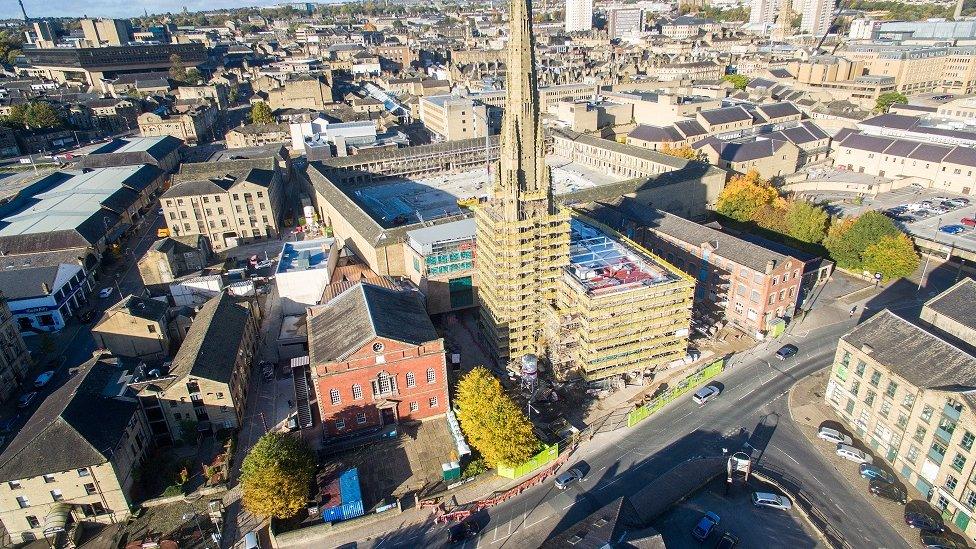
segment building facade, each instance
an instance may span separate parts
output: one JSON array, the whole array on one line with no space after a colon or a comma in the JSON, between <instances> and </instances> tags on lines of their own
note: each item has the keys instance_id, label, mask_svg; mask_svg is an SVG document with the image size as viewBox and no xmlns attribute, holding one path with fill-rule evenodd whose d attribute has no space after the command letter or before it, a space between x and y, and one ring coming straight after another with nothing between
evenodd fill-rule
<instances>
[{"instance_id":1,"label":"building facade","mask_svg":"<svg viewBox=\"0 0 976 549\"><path fill-rule=\"evenodd\" d=\"M100 320L92 327L91 331L96 343L100 349L106 349L115 356L163 361L170 356L170 342L168 331L167 311L168 307L166 302L139 296L130 295L107 309Z\"/></svg>"},{"instance_id":2,"label":"building facade","mask_svg":"<svg viewBox=\"0 0 976 549\"><path fill-rule=\"evenodd\" d=\"M1 291L0 294L0 402L5 402L14 394L24 380L32 363L31 357L12 314Z\"/></svg>"},{"instance_id":3,"label":"building facade","mask_svg":"<svg viewBox=\"0 0 976 549\"><path fill-rule=\"evenodd\" d=\"M586 32L592 29L593 23L593 0L566 0L565 5L565 26L566 32Z\"/></svg>"}]
</instances>

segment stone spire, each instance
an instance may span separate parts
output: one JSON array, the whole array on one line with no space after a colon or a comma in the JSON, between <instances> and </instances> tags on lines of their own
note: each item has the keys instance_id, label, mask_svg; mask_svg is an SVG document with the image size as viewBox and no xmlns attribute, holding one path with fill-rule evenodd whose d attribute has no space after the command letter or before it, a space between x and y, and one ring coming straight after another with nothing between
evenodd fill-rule
<instances>
[{"instance_id":1,"label":"stone spire","mask_svg":"<svg viewBox=\"0 0 976 549\"><path fill-rule=\"evenodd\" d=\"M516 203L526 198L523 194L540 195L549 199L550 187L549 174L545 164L543 134L541 126L531 18L531 0L509 0L509 24L510 30L507 51L506 106L501 134L501 157L494 195L506 202L506 211L516 207Z\"/></svg>"}]
</instances>

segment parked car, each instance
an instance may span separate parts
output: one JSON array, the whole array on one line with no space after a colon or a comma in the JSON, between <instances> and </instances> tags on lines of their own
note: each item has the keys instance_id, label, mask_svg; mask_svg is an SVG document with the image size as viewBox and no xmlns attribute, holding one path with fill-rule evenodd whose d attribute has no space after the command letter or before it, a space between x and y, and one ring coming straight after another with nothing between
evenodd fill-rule
<instances>
[{"instance_id":1,"label":"parked car","mask_svg":"<svg viewBox=\"0 0 976 549\"><path fill-rule=\"evenodd\" d=\"M949 199L949 202L956 204L960 207L970 204L970 199L963 197L957 197Z\"/></svg>"},{"instance_id":2,"label":"parked car","mask_svg":"<svg viewBox=\"0 0 976 549\"><path fill-rule=\"evenodd\" d=\"M776 352L776 356L781 360L785 360L797 354L799 348L792 344L788 344L783 346Z\"/></svg>"},{"instance_id":3,"label":"parked car","mask_svg":"<svg viewBox=\"0 0 976 549\"><path fill-rule=\"evenodd\" d=\"M754 492L751 497L753 504L758 507L766 507L783 510L789 510L792 508L792 504L788 497L775 494L762 492Z\"/></svg>"},{"instance_id":4,"label":"parked car","mask_svg":"<svg viewBox=\"0 0 976 549\"><path fill-rule=\"evenodd\" d=\"M725 532L715 545L715 549L734 549L739 541L738 537L729 532Z\"/></svg>"},{"instance_id":5,"label":"parked car","mask_svg":"<svg viewBox=\"0 0 976 549\"><path fill-rule=\"evenodd\" d=\"M35 380L34 384L35 388L40 388L45 386L51 379L55 375L55 371L49 370L40 374Z\"/></svg>"},{"instance_id":6,"label":"parked car","mask_svg":"<svg viewBox=\"0 0 976 549\"><path fill-rule=\"evenodd\" d=\"M713 385L708 385L703 387L694 393L692 397L693 401L700 405L704 405L710 399L720 394L720 389Z\"/></svg>"},{"instance_id":7,"label":"parked car","mask_svg":"<svg viewBox=\"0 0 976 549\"><path fill-rule=\"evenodd\" d=\"M963 226L972 227L976 227L976 219L972 218L962 218L959 223L963 225Z\"/></svg>"},{"instance_id":8,"label":"parked car","mask_svg":"<svg viewBox=\"0 0 976 549\"><path fill-rule=\"evenodd\" d=\"M720 517L716 514L708 510L698 522L690 534L696 539L703 542L710 536L720 522Z\"/></svg>"},{"instance_id":9,"label":"parked car","mask_svg":"<svg viewBox=\"0 0 976 549\"><path fill-rule=\"evenodd\" d=\"M555 480L555 486L559 489L565 489L571 484L580 481L583 476L582 472L576 468L571 468L557 477Z\"/></svg>"},{"instance_id":10,"label":"parked car","mask_svg":"<svg viewBox=\"0 0 976 549\"><path fill-rule=\"evenodd\" d=\"M115 289L111 287L107 287L102 289L101 289L98 294L100 298L104 299L110 297L114 290Z\"/></svg>"},{"instance_id":11,"label":"parked car","mask_svg":"<svg viewBox=\"0 0 976 549\"><path fill-rule=\"evenodd\" d=\"M478 532L480 531L480 527L476 521L472 520L466 520L450 527L449 532L449 543L458 543L477 536Z\"/></svg>"},{"instance_id":12,"label":"parked car","mask_svg":"<svg viewBox=\"0 0 976 549\"><path fill-rule=\"evenodd\" d=\"M842 433L838 430L827 427L821 427L818 432L818 438L837 444L853 445L853 441L851 437Z\"/></svg>"},{"instance_id":13,"label":"parked car","mask_svg":"<svg viewBox=\"0 0 976 549\"><path fill-rule=\"evenodd\" d=\"M940 519L933 516L917 512L906 512L904 516L906 524L911 528L929 532L943 532L945 528Z\"/></svg>"},{"instance_id":14,"label":"parked car","mask_svg":"<svg viewBox=\"0 0 976 549\"><path fill-rule=\"evenodd\" d=\"M965 226L958 224L953 224L951 225L946 225L939 228L939 231L948 234L952 235L956 235L961 233L965 231Z\"/></svg>"},{"instance_id":15,"label":"parked car","mask_svg":"<svg viewBox=\"0 0 976 549\"><path fill-rule=\"evenodd\" d=\"M836 454L841 457L857 463L873 463L873 457L858 449L850 445L838 443L836 450Z\"/></svg>"},{"instance_id":16,"label":"parked car","mask_svg":"<svg viewBox=\"0 0 976 549\"><path fill-rule=\"evenodd\" d=\"M908 500L907 493L905 490L895 484L883 481L879 479L871 479L869 482L869 490L871 494L902 504L906 504Z\"/></svg>"},{"instance_id":17,"label":"parked car","mask_svg":"<svg viewBox=\"0 0 976 549\"><path fill-rule=\"evenodd\" d=\"M861 463L859 468L860 474L862 477L870 480L875 479L891 483L895 483L895 478L888 472L880 468L869 463Z\"/></svg>"},{"instance_id":18,"label":"parked car","mask_svg":"<svg viewBox=\"0 0 976 549\"><path fill-rule=\"evenodd\" d=\"M19 397L16 404L17 408L21 408L21 409L29 407L33 401L37 396L38 392L31 392L23 394Z\"/></svg>"},{"instance_id":19,"label":"parked car","mask_svg":"<svg viewBox=\"0 0 976 549\"><path fill-rule=\"evenodd\" d=\"M968 547L968 545L954 540L943 534L939 534L931 532L923 532L920 533L920 539L923 547L927 549L963 549Z\"/></svg>"}]
</instances>

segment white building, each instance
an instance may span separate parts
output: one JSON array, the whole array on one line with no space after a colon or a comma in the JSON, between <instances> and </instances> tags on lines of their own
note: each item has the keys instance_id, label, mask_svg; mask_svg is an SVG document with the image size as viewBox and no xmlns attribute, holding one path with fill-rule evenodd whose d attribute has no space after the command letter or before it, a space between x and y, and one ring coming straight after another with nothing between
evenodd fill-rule
<instances>
[{"instance_id":1,"label":"white building","mask_svg":"<svg viewBox=\"0 0 976 549\"><path fill-rule=\"evenodd\" d=\"M565 17L565 27L567 32L585 32L591 30L593 17L593 0L566 0Z\"/></svg>"},{"instance_id":2,"label":"white building","mask_svg":"<svg viewBox=\"0 0 976 549\"><path fill-rule=\"evenodd\" d=\"M779 12L780 0L751 0L751 6L749 23L750 27L768 29L776 22L776 18Z\"/></svg>"},{"instance_id":3,"label":"white building","mask_svg":"<svg viewBox=\"0 0 976 549\"><path fill-rule=\"evenodd\" d=\"M859 18L851 21L848 33L848 38L851 40L871 40L875 31L882 25L883 21Z\"/></svg>"},{"instance_id":4,"label":"white building","mask_svg":"<svg viewBox=\"0 0 976 549\"><path fill-rule=\"evenodd\" d=\"M328 144L335 145L337 156L345 156L349 145L356 146L371 145L377 141L376 123L370 120L339 123L331 123L326 119L319 117L310 122L298 123L290 123L292 150L306 152L306 144Z\"/></svg>"},{"instance_id":5,"label":"white building","mask_svg":"<svg viewBox=\"0 0 976 549\"><path fill-rule=\"evenodd\" d=\"M636 37L643 29L643 12L640 8L631 6L608 8L607 19L608 17L609 37L612 39L620 39Z\"/></svg>"},{"instance_id":6,"label":"white building","mask_svg":"<svg viewBox=\"0 0 976 549\"><path fill-rule=\"evenodd\" d=\"M807 34L811 34L818 37L823 36L829 29L832 21L834 4L834 0L805 0L801 24L801 32Z\"/></svg>"},{"instance_id":7,"label":"white building","mask_svg":"<svg viewBox=\"0 0 976 549\"><path fill-rule=\"evenodd\" d=\"M339 257L339 249L335 238L323 238L312 240L286 242L278 259L275 282L282 309L282 315L304 314L306 308L320 303L325 289L329 283Z\"/></svg>"}]
</instances>

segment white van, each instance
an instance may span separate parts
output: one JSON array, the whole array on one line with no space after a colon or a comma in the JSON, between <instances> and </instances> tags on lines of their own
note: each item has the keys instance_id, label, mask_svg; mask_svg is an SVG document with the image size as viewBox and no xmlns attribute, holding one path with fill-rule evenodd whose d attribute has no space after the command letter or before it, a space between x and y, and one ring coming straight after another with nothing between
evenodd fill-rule
<instances>
[{"instance_id":1,"label":"white van","mask_svg":"<svg viewBox=\"0 0 976 549\"><path fill-rule=\"evenodd\" d=\"M700 405L704 405L707 401L721 393L717 386L709 385L704 387L703 387L694 393L692 397L693 401Z\"/></svg>"},{"instance_id":2,"label":"white van","mask_svg":"<svg viewBox=\"0 0 976 549\"><path fill-rule=\"evenodd\" d=\"M244 540L243 549L261 549L261 547L258 536L256 532L252 531L245 535Z\"/></svg>"}]
</instances>

